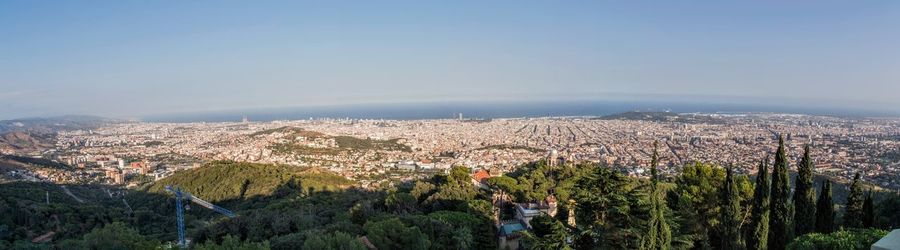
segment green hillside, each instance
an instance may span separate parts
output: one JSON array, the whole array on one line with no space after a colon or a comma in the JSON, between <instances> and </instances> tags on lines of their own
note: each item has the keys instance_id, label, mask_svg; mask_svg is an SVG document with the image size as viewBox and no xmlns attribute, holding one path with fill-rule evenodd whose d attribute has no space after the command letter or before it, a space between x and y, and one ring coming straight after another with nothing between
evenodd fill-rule
<instances>
[{"instance_id":1,"label":"green hillside","mask_svg":"<svg viewBox=\"0 0 900 250\"><path fill-rule=\"evenodd\" d=\"M335 174L311 168L261 164L228 162L223 161L210 163L202 167L190 170L178 172L171 176L156 182L145 188L152 193L164 193L166 185L178 186L195 195L211 202L247 198L258 196L271 196L278 188L288 185L301 186L306 189L312 188L317 191L324 190L337 190L351 186L353 182ZM289 184L292 179L297 183Z\"/></svg>"}]
</instances>

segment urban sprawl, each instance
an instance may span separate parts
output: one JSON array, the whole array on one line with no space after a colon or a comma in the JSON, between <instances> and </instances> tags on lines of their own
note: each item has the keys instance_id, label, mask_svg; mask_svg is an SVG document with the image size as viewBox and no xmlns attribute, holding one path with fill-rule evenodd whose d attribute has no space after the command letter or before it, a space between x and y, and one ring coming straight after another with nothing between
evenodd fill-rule
<instances>
[{"instance_id":1,"label":"urban sprawl","mask_svg":"<svg viewBox=\"0 0 900 250\"><path fill-rule=\"evenodd\" d=\"M364 187L374 188L394 181L420 178L444 171L453 166L468 166L475 172L484 169L492 175L501 175L521 165L541 160L581 163L601 163L636 176L646 175L644 168L648 166L654 142L658 142L662 174L675 174L681 166L695 162L713 163L734 166L737 172L753 174L759 161L776 150L779 136L783 136L792 162L798 162L805 145L811 145L816 173L846 182L855 172L862 172L864 180L885 188L900 189L900 119L846 118L787 114L750 113L736 114L656 114L643 117L639 112L630 117L606 119L592 117L559 117L492 119L446 119L424 120L371 120L312 118L304 120L255 122L191 123L121 122L90 130L63 131L57 134L55 149L38 153L40 157L75 166L79 170L64 172L44 169L38 172L19 171L8 174L32 179L68 183L111 183L121 185L134 185L139 182L164 178L176 171L198 167L207 161L221 160L322 167L359 182Z\"/></svg>"}]
</instances>

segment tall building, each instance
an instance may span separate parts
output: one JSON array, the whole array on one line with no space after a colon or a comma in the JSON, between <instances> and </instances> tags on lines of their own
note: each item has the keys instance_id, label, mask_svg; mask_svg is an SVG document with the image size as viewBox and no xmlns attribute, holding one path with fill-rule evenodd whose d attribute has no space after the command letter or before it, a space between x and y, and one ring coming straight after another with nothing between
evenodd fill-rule
<instances>
[{"instance_id":1,"label":"tall building","mask_svg":"<svg viewBox=\"0 0 900 250\"><path fill-rule=\"evenodd\" d=\"M559 155L557 150L555 149L553 149L548 156L547 163L548 165L553 166L557 166L559 163Z\"/></svg>"},{"instance_id":2,"label":"tall building","mask_svg":"<svg viewBox=\"0 0 900 250\"><path fill-rule=\"evenodd\" d=\"M248 123L249 121L248 117L245 115L243 115L242 118L242 122L244 123Z\"/></svg>"}]
</instances>

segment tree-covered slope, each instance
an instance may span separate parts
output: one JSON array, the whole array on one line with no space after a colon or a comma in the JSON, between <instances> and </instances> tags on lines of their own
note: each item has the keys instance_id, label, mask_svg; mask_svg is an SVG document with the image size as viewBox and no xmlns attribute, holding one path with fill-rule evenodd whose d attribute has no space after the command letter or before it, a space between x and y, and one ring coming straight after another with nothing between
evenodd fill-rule
<instances>
[{"instance_id":1,"label":"tree-covered slope","mask_svg":"<svg viewBox=\"0 0 900 250\"><path fill-rule=\"evenodd\" d=\"M167 185L180 187L184 190L211 202L236 199L251 198L257 196L270 196L280 188L289 185L301 186L307 189L312 188L317 191L324 190L337 190L351 186L353 182L335 174L312 168L297 167L289 166L220 161L211 163L195 169L178 172L171 176L156 182L147 187L147 191L154 193L164 193Z\"/></svg>"}]
</instances>

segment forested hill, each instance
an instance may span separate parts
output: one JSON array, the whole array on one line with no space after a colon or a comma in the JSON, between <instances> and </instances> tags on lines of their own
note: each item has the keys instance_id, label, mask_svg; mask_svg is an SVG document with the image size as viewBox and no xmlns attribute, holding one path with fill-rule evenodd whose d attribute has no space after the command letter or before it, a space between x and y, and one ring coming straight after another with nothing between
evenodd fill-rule
<instances>
[{"instance_id":1,"label":"forested hill","mask_svg":"<svg viewBox=\"0 0 900 250\"><path fill-rule=\"evenodd\" d=\"M247 163L240 163L224 161L210 163L202 167L190 170L178 172L171 176L156 182L146 187L146 191L153 193L165 193L165 186L171 185L180 187L186 191L211 202L227 200L250 198L260 196L270 196L281 187L289 185L298 186L316 191L329 190L334 191L352 186L354 182L329 172L314 168Z\"/></svg>"}]
</instances>

